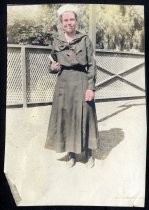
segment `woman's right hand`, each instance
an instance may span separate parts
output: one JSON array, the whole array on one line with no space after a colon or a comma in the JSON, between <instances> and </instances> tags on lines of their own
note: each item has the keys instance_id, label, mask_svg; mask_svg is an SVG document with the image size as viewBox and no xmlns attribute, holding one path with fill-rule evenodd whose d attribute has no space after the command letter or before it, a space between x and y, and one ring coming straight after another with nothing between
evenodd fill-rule
<instances>
[{"instance_id":1,"label":"woman's right hand","mask_svg":"<svg viewBox=\"0 0 149 210\"><path fill-rule=\"evenodd\" d=\"M51 70L54 71L60 71L61 69L61 65L57 62L52 62L51 65Z\"/></svg>"}]
</instances>

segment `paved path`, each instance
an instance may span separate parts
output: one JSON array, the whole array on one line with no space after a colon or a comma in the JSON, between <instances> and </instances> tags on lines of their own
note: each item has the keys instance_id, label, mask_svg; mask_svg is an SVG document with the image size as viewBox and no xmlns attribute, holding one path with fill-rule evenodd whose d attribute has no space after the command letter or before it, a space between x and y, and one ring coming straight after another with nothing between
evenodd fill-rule
<instances>
[{"instance_id":1,"label":"paved path","mask_svg":"<svg viewBox=\"0 0 149 210\"><path fill-rule=\"evenodd\" d=\"M14 109L7 109L6 143L5 158L5 172L16 202L19 206L26 205L72 205L123 206L143 206L144 195L145 173L146 137L146 116L145 101L143 100L133 100L117 102L96 103L100 141L100 145L98 150L94 154L96 158L96 163L94 168L88 169L83 162L83 156L78 156L76 166L70 169L66 168L64 159L66 154L59 154L44 148L51 106L46 106L23 109L22 108Z\"/></svg>"}]
</instances>

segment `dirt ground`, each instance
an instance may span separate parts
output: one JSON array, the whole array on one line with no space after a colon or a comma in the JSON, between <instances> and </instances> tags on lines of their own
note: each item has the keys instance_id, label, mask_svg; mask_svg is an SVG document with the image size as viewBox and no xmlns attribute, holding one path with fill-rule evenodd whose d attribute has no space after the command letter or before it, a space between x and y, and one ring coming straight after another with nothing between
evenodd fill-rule
<instances>
[{"instance_id":1,"label":"dirt ground","mask_svg":"<svg viewBox=\"0 0 149 210\"><path fill-rule=\"evenodd\" d=\"M65 160L66 154L63 153L59 154L44 148L48 126L49 116L50 116L51 106L41 106L29 108L17 108L7 109L6 116L6 136L5 159L5 173L15 200L18 206L47 205L69 205L114 206L143 206L144 202L145 178L146 137L146 108L144 99L131 100L110 102L100 102L96 103L99 133L99 148L94 152L95 160L95 166L91 169L87 168L83 160L83 155L78 156L76 165L73 168L67 169Z\"/></svg>"}]
</instances>

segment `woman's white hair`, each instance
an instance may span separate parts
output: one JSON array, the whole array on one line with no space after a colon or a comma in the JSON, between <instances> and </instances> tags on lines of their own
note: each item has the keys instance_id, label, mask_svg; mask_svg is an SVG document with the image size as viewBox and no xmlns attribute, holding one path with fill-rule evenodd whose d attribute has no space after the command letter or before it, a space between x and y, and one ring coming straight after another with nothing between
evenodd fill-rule
<instances>
[{"instance_id":1,"label":"woman's white hair","mask_svg":"<svg viewBox=\"0 0 149 210\"><path fill-rule=\"evenodd\" d=\"M76 14L77 17L78 15L78 10L79 10L77 6L72 4L66 4L62 6L57 10L57 13L60 18L61 17L63 13L68 12L72 12Z\"/></svg>"}]
</instances>

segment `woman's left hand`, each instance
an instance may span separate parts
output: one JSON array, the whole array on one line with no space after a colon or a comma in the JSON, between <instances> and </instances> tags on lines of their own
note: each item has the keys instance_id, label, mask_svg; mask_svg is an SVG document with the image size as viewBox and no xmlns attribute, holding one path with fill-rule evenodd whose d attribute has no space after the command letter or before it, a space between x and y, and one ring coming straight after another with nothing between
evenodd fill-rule
<instances>
[{"instance_id":1,"label":"woman's left hand","mask_svg":"<svg viewBox=\"0 0 149 210\"><path fill-rule=\"evenodd\" d=\"M90 101L94 99L94 92L92 90L88 89L87 91L86 89L85 97L85 101Z\"/></svg>"}]
</instances>

